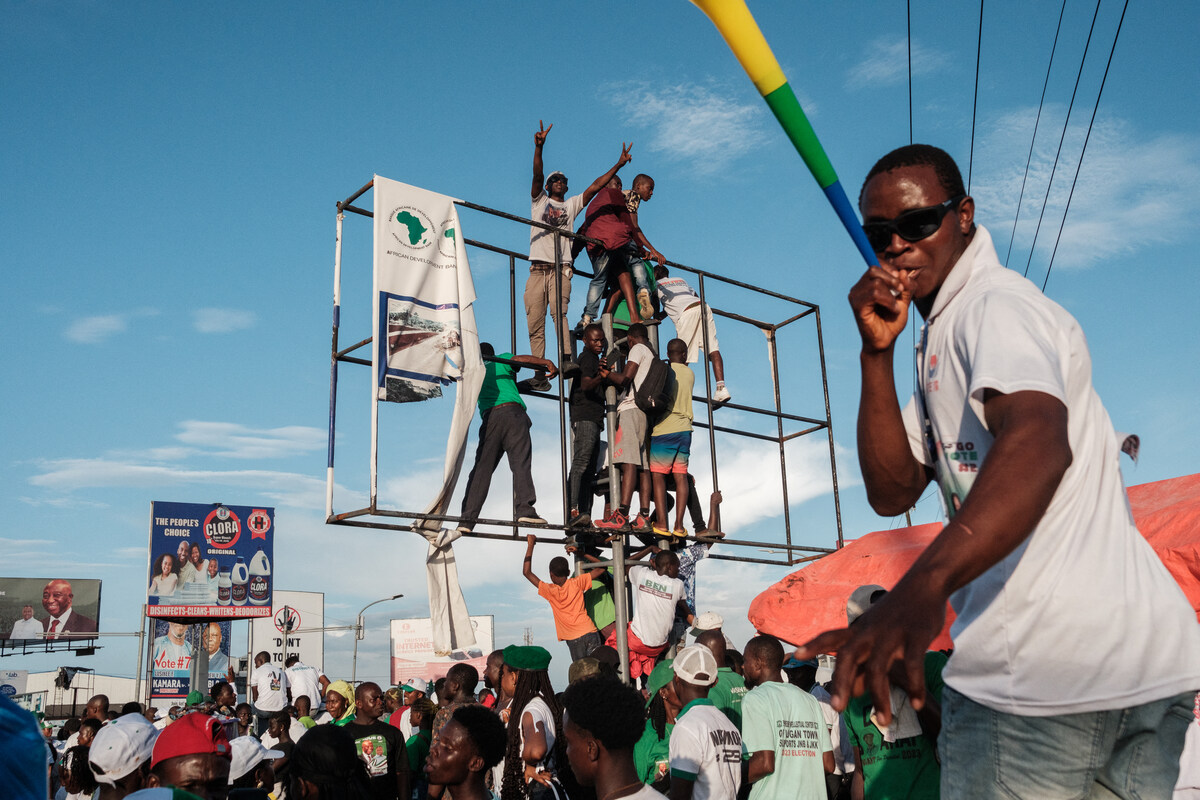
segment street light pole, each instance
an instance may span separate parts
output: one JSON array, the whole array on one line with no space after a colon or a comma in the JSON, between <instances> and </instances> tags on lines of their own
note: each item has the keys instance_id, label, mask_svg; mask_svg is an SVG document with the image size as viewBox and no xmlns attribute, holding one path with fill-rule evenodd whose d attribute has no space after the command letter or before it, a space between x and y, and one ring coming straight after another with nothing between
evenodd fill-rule
<instances>
[{"instance_id":1,"label":"street light pole","mask_svg":"<svg viewBox=\"0 0 1200 800\"><path fill-rule=\"evenodd\" d=\"M358 641L364 638L365 633L364 628L364 612L369 608L377 604L401 598L404 594L398 594L393 596L381 599L368 604L361 609L357 616L355 628L355 639L352 666L352 675L351 686L356 685L356 677L357 655Z\"/></svg>"}]
</instances>

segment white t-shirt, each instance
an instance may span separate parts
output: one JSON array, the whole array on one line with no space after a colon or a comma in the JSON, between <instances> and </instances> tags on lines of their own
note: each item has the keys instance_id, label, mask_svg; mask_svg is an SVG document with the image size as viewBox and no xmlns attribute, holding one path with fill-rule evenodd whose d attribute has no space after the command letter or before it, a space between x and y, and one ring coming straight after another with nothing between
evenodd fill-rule
<instances>
[{"instance_id":1,"label":"white t-shirt","mask_svg":"<svg viewBox=\"0 0 1200 800\"><path fill-rule=\"evenodd\" d=\"M287 683L283 671L268 663L257 667L253 671L251 678L252 685L258 689L258 697L253 703L254 708L260 711L276 711L281 710L287 705L286 690Z\"/></svg>"},{"instance_id":2,"label":"white t-shirt","mask_svg":"<svg viewBox=\"0 0 1200 800\"><path fill-rule=\"evenodd\" d=\"M768 682L755 687L743 697L741 706L743 743L748 754L770 750L774 755L774 771L755 782L750 789L750 800L827 800L823 754L833 749L820 705L816 699L796 686L780 682Z\"/></svg>"},{"instance_id":3,"label":"white t-shirt","mask_svg":"<svg viewBox=\"0 0 1200 800\"><path fill-rule=\"evenodd\" d=\"M554 201L543 190L539 196L532 201L530 219L561 228L567 231L573 231L575 218L584 209L582 194L566 198L562 201ZM547 230L531 226L529 260L555 264L555 235ZM572 263L571 248L571 239L562 236L559 240L559 256L561 264L568 265Z\"/></svg>"},{"instance_id":4,"label":"white t-shirt","mask_svg":"<svg viewBox=\"0 0 1200 800\"><path fill-rule=\"evenodd\" d=\"M555 766L553 756L555 740L555 722L548 704L538 695L528 701L522 713L523 718L529 715L535 725L540 724L544 731L546 742L546 755L538 765L539 770L553 770ZM524 749L524 733L522 728L521 739L522 753Z\"/></svg>"},{"instance_id":5,"label":"white t-shirt","mask_svg":"<svg viewBox=\"0 0 1200 800\"><path fill-rule=\"evenodd\" d=\"M672 626L678 601L684 597L684 586L682 580L658 574L654 569L639 565L629 568L629 579L634 590L635 609L631 625L633 631L642 642L649 647L656 647L665 644Z\"/></svg>"},{"instance_id":6,"label":"white t-shirt","mask_svg":"<svg viewBox=\"0 0 1200 800\"><path fill-rule=\"evenodd\" d=\"M994 440L984 421L982 398L988 388L1005 394L1033 390L1058 398L1068 409L1068 440L1073 459L1038 526L1012 553L950 597L957 616L951 632L956 648L944 672L945 683L974 701L1003 712L1035 717L1132 707L1200 687L1200 624L1181 590L1134 524L1118 465L1118 442L1111 421L1091 383L1091 363L1084 334L1073 317L1028 281L999 263L988 231L978 226L975 236L938 291L917 356L931 423L941 496L950 516L964 502ZM917 397L903 411L912 451L921 462L933 467Z\"/></svg>"},{"instance_id":7,"label":"white t-shirt","mask_svg":"<svg viewBox=\"0 0 1200 800\"><path fill-rule=\"evenodd\" d=\"M26 619L19 619L14 622L13 626L8 638L11 640L40 639L44 631L43 623L35 618Z\"/></svg>"},{"instance_id":8,"label":"white t-shirt","mask_svg":"<svg viewBox=\"0 0 1200 800\"><path fill-rule=\"evenodd\" d=\"M708 699L694 700L681 710L669 740L669 764L672 777L678 777L694 781L692 800L735 800L741 783L742 739L737 729Z\"/></svg>"},{"instance_id":9,"label":"white t-shirt","mask_svg":"<svg viewBox=\"0 0 1200 800\"><path fill-rule=\"evenodd\" d=\"M292 691L292 698L293 704L299 696L304 695L309 697L312 709L316 709L320 707L322 700L320 678L324 675L321 671L302 662L297 662L296 664L284 670L289 685Z\"/></svg>"},{"instance_id":10,"label":"white t-shirt","mask_svg":"<svg viewBox=\"0 0 1200 800\"><path fill-rule=\"evenodd\" d=\"M635 390L641 386L649 370L651 360L655 358L653 351L644 344L639 343L631 347L627 360L636 363L638 367L631 385L627 387L617 408L618 413L630 409L636 409Z\"/></svg>"},{"instance_id":11,"label":"white t-shirt","mask_svg":"<svg viewBox=\"0 0 1200 800\"><path fill-rule=\"evenodd\" d=\"M620 800L666 800L666 796L654 789L649 784L643 784L639 790L630 795L623 796Z\"/></svg>"},{"instance_id":12,"label":"white t-shirt","mask_svg":"<svg viewBox=\"0 0 1200 800\"><path fill-rule=\"evenodd\" d=\"M673 322L677 322L679 315L690 306L700 301L699 295L681 278L675 277L668 277L656 282L656 289L658 293L661 305Z\"/></svg>"}]
</instances>

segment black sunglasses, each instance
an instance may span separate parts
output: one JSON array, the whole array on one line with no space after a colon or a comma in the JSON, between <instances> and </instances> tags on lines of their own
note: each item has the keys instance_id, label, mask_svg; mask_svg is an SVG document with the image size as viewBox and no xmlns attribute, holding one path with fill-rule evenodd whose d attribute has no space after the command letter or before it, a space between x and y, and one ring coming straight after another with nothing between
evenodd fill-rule
<instances>
[{"instance_id":1,"label":"black sunglasses","mask_svg":"<svg viewBox=\"0 0 1200 800\"><path fill-rule=\"evenodd\" d=\"M891 220L867 222L862 226L869 244L875 252L882 252L889 246L893 232L908 242L919 241L932 235L940 228L945 215L955 208L967 195L958 195L939 204L909 210Z\"/></svg>"}]
</instances>

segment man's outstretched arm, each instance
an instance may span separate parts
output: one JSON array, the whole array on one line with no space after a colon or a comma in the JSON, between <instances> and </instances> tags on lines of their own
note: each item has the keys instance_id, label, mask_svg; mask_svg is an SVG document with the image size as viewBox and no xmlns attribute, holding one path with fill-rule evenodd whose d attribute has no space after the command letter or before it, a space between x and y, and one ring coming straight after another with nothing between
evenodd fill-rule
<instances>
[{"instance_id":1,"label":"man's outstretched arm","mask_svg":"<svg viewBox=\"0 0 1200 800\"><path fill-rule=\"evenodd\" d=\"M582 203L585 207L603 187L604 188L623 166L631 161L631 157L630 153L633 142L627 144L622 143L622 153L615 165L605 173L594 181L584 192L582 196Z\"/></svg>"},{"instance_id":2,"label":"man's outstretched arm","mask_svg":"<svg viewBox=\"0 0 1200 800\"><path fill-rule=\"evenodd\" d=\"M522 574L535 588L539 587L541 582L533 572L531 566L532 556L536 542L536 536L532 534L528 534L526 538L527 544L527 550L523 560Z\"/></svg>"},{"instance_id":3,"label":"man's outstretched arm","mask_svg":"<svg viewBox=\"0 0 1200 800\"><path fill-rule=\"evenodd\" d=\"M544 128L542 120L539 120L539 131L534 134L535 144L533 163L533 175L531 193L531 199L536 199L540 196L544 182L544 172L542 152L546 137L553 126L553 122L548 128Z\"/></svg>"}]
</instances>

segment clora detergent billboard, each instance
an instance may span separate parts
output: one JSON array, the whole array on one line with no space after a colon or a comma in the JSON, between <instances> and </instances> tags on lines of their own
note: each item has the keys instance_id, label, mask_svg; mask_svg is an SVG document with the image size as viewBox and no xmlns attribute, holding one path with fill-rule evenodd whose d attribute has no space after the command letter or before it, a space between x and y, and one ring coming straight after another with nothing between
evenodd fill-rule
<instances>
[{"instance_id":1,"label":"clora detergent billboard","mask_svg":"<svg viewBox=\"0 0 1200 800\"><path fill-rule=\"evenodd\" d=\"M274 509L269 507L165 502L153 502L151 508L147 610L149 617L184 619L238 619L270 616L272 612Z\"/></svg>"}]
</instances>

